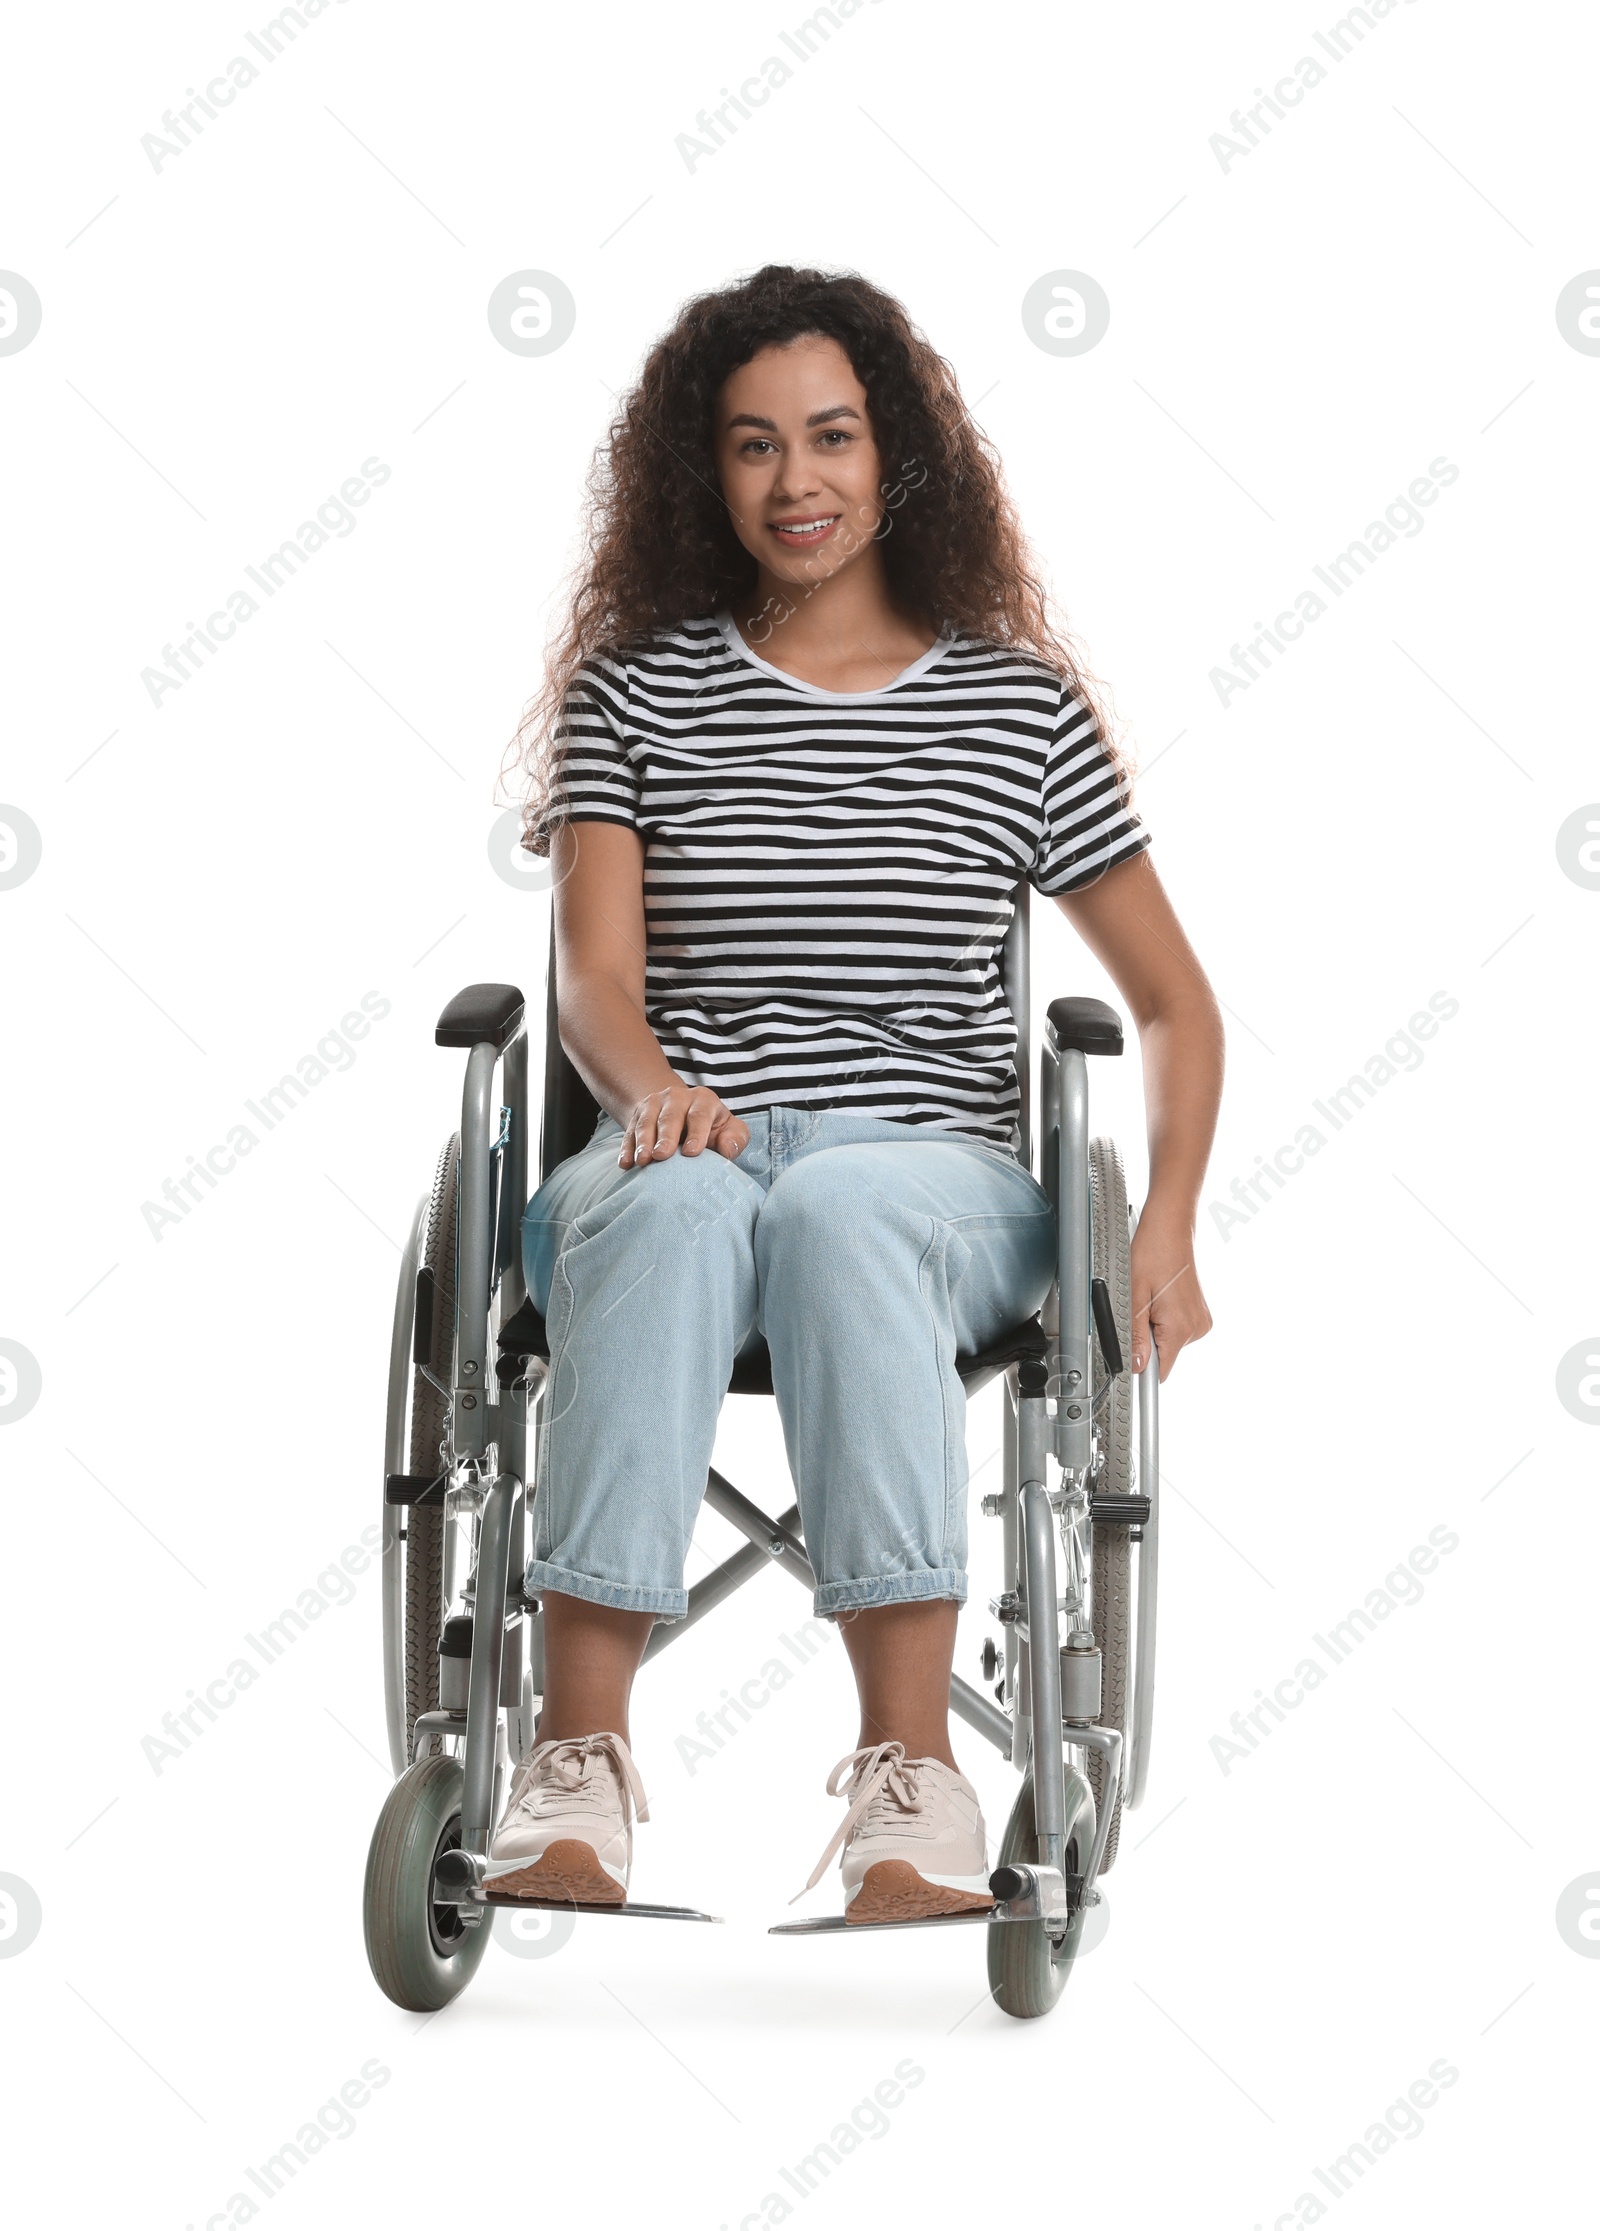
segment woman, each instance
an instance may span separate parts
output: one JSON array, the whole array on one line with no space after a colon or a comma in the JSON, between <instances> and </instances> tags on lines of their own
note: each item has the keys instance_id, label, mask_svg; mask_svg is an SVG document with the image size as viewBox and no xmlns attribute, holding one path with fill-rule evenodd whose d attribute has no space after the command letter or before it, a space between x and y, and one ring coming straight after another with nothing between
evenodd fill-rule
<instances>
[{"instance_id":1,"label":"woman","mask_svg":"<svg viewBox=\"0 0 1600 2231\"><path fill-rule=\"evenodd\" d=\"M550 1361L528 1589L544 1604L546 1687L535 1750L516 1776L489 1855L500 1888L588 1903L623 1901L645 1798L627 1743L629 1687L655 1620L684 1616L683 1568L735 1356L765 1340L822 1616L838 1621L860 1690L859 1746L829 1777L849 1809L812 1882L839 1846L848 1920L909 1919L991 1903L983 1816L950 1748L946 1709L966 1550L964 1393L953 1362L1033 1314L1053 1277L1053 1222L1046 1195L1018 1158L1015 1032L996 968L1018 878L1053 896L1119 986L1142 1034L1152 1174L1133 1249L1135 1371L1155 1344L1161 1373L1211 1325L1192 1262L1194 1218L1220 1091L1222 1038L1215 1002L1158 880L1082 679L1049 618L988 445L966 415L952 374L891 299L859 278L775 266L687 306L620 410L594 491L590 547L548 686L524 725L534 779L525 843L553 859L561 1042L604 1112L593 1138L538 1190L523 1225L528 1285L549 1326Z\"/></svg>"}]
</instances>

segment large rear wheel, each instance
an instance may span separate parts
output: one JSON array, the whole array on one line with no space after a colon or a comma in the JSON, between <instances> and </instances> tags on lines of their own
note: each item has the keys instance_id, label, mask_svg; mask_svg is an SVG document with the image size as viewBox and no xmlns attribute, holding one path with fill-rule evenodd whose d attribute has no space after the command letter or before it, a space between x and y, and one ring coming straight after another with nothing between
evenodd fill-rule
<instances>
[{"instance_id":1,"label":"large rear wheel","mask_svg":"<svg viewBox=\"0 0 1600 2231\"><path fill-rule=\"evenodd\" d=\"M446 1396L439 1390L452 1384L454 1373L459 1137L453 1134L441 1150L422 1232L418 1268L431 1276L431 1319L423 1346L432 1378L414 1364L411 1371L410 1416L406 1470L414 1476L435 1478L448 1467ZM412 1758L417 1715L440 1708L438 1646L445 1613L445 1518L441 1502L410 1506L405 1512L403 1632L406 1758ZM426 1750L437 1754L442 1739L430 1738Z\"/></svg>"}]
</instances>

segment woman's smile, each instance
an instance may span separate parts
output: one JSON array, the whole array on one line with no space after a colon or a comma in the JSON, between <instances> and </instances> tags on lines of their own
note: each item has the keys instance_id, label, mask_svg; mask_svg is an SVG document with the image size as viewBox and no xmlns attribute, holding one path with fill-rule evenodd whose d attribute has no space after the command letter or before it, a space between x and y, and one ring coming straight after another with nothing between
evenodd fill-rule
<instances>
[{"instance_id":1,"label":"woman's smile","mask_svg":"<svg viewBox=\"0 0 1600 2231\"><path fill-rule=\"evenodd\" d=\"M795 546L826 541L843 514L822 514L768 522L769 529L783 545Z\"/></svg>"}]
</instances>

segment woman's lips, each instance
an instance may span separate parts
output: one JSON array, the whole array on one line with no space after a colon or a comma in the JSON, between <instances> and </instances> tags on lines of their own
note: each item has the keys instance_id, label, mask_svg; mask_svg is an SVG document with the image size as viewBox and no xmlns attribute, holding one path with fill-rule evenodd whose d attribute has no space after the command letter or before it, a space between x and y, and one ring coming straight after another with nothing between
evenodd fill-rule
<instances>
[{"instance_id":1,"label":"woman's lips","mask_svg":"<svg viewBox=\"0 0 1600 2231\"><path fill-rule=\"evenodd\" d=\"M800 549L811 547L826 541L836 528L842 515L819 515L813 519L779 523L769 522L769 529L784 546Z\"/></svg>"}]
</instances>

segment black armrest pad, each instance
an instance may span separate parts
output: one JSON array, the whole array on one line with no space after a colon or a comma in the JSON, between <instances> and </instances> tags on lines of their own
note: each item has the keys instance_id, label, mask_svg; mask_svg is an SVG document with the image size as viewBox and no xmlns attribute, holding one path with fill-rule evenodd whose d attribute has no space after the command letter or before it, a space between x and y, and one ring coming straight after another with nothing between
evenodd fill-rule
<instances>
[{"instance_id":1,"label":"black armrest pad","mask_svg":"<svg viewBox=\"0 0 1600 2231\"><path fill-rule=\"evenodd\" d=\"M1123 1024L1116 1011L1103 1001L1087 997L1071 997L1054 1000L1046 1012L1057 1050L1076 1049L1086 1054L1119 1055L1123 1052Z\"/></svg>"},{"instance_id":2,"label":"black armrest pad","mask_svg":"<svg viewBox=\"0 0 1600 2231\"><path fill-rule=\"evenodd\" d=\"M440 1016L434 1037L438 1046L469 1047L492 1042L502 1052L523 1019L524 996L516 986L492 983L469 985L453 997Z\"/></svg>"}]
</instances>

